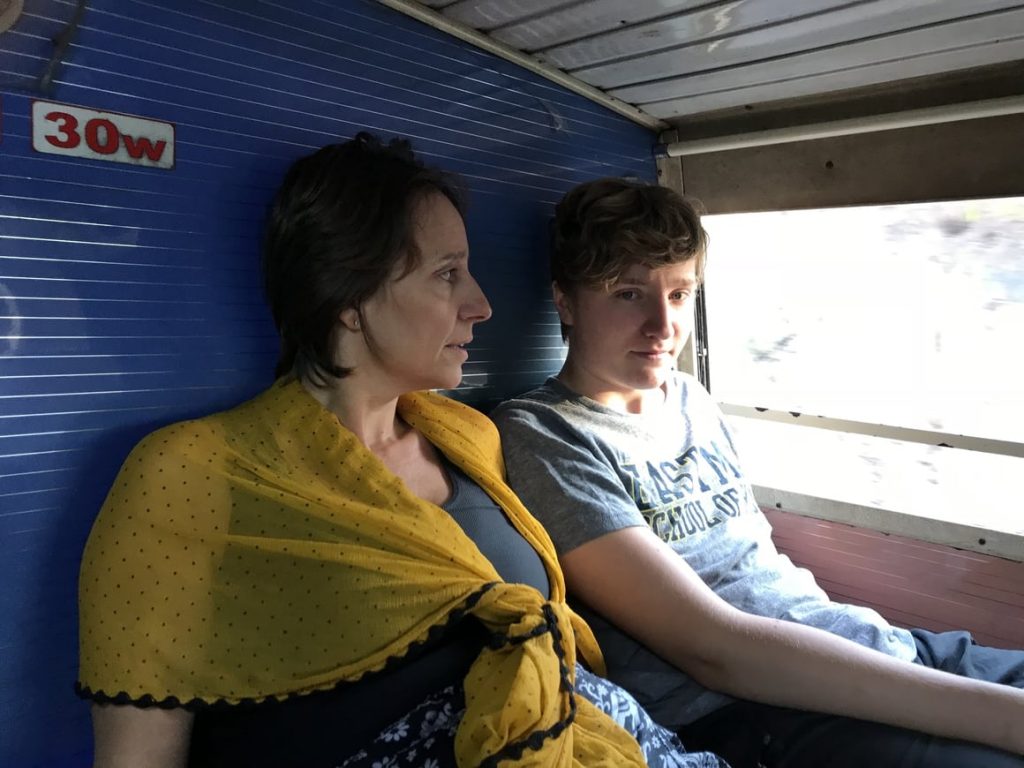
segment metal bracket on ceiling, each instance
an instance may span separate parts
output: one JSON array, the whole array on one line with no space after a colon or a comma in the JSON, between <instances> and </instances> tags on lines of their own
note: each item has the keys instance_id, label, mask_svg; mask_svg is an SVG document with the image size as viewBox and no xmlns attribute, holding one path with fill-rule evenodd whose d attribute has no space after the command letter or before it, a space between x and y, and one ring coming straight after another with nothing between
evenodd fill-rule
<instances>
[{"instance_id":1,"label":"metal bracket on ceiling","mask_svg":"<svg viewBox=\"0 0 1024 768\"><path fill-rule=\"evenodd\" d=\"M0 0L0 34L2 34L11 28L18 19L23 10L23 0ZM10 78L0 78L0 89L17 87L17 82Z\"/></svg>"},{"instance_id":2,"label":"metal bracket on ceiling","mask_svg":"<svg viewBox=\"0 0 1024 768\"><path fill-rule=\"evenodd\" d=\"M0 0L0 33L2 33L11 27L22 13L23 7L23 0Z\"/></svg>"}]
</instances>

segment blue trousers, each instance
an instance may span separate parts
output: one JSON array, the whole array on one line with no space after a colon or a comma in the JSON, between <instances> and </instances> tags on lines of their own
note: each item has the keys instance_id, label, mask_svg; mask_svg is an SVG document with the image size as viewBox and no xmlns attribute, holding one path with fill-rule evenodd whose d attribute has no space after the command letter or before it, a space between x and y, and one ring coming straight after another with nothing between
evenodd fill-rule
<instances>
[{"instance_id":1,"label":"blue trousers","mask_svg":"<svg viewBox=\"0 0 1024 768\"><path fill-rule=\"evenodd\" d=\"M849 718L801 711L748 702L737 702L682 728L679 734L689 749L712 751L724 758L735 768L864 768L868 766L883 768L1024 768L1024 757L978 745L939 738L913 731ZM967 632L934 633L923 630L912 630L918 649L917 663L967 677L1024 688L1024 651L997 649L976 645Z\"/></svg>"}]
</instances>

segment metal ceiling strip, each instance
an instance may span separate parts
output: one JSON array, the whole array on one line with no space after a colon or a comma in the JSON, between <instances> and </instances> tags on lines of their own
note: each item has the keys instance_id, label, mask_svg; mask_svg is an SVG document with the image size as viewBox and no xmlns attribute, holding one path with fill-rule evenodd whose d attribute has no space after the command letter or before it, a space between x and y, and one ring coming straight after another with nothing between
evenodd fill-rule
<instances>
[{"instance_id":1,"label":"metal ceiling strip","mask_svg":"<svg viewBox=\"0 0 1024 768\"><path fill-rule=\"evenodd\" d=\"M1024 113L1024 95L967 103L963 103L834 121L704 139L672 142L664 147L666 156L675 157L834 137L983 118Z\"/></svg>"}]
</instances>

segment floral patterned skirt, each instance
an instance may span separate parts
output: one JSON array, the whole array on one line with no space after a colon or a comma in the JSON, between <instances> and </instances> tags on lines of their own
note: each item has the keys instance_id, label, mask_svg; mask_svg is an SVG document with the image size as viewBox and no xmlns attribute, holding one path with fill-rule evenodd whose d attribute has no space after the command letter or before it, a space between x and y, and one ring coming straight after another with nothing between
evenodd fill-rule
<instances>
[{"instance_id":1,"label":"floral patterned skirt","mask_svg":"<svg viewBox=\"0 0 1024 768\"><path fill-rule=\"evenodd\" d=\"M427 698L405 716L382 731L370 745L342 762L338 768L445 768L454 764L454 744L455 732L464 713L464 696L461 686L450 686ZM586 698L611 717L637 740L650 768L729 768L726 762L711 753L687 753L676 735L655 723L630 694L618 686L585 670L577 664L575 692Z\"/></svg>"}]
</instances>

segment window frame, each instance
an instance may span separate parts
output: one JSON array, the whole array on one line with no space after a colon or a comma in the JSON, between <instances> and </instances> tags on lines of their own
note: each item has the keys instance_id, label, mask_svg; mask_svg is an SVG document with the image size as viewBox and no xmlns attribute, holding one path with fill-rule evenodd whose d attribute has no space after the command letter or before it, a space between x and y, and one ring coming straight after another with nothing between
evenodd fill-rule
<instances>
[{"instance_id":1,"label":"window frame","mask_svg":"<svg viewBox=\"0 0 1024 768\"><path fill-rule=\"evenodd\" d=\"M708 214L759 212L850 206L933 202L944 200L1024 196L1024 157L1009 163L1004 151L1008 137L1024 133L1024 115L948 124L690 156L679 159L678 190L701 201ZM753 489L761 506L1003 557L1024 562L1024 534L915 515L903 510L869 506L757 485ZM726 418L740 417L942 447L1024 458L1024 443L844 419L824 414L802 414L721 401ZM713 395L710 340L705 298L706 286L702 285L696 300L692 339L678 362L680 368L696 376ZM857 171L844 176L833 171L856 167ZM666 172L662 182L671 184L676 177Z\"/></svg>"}]
</instances>

